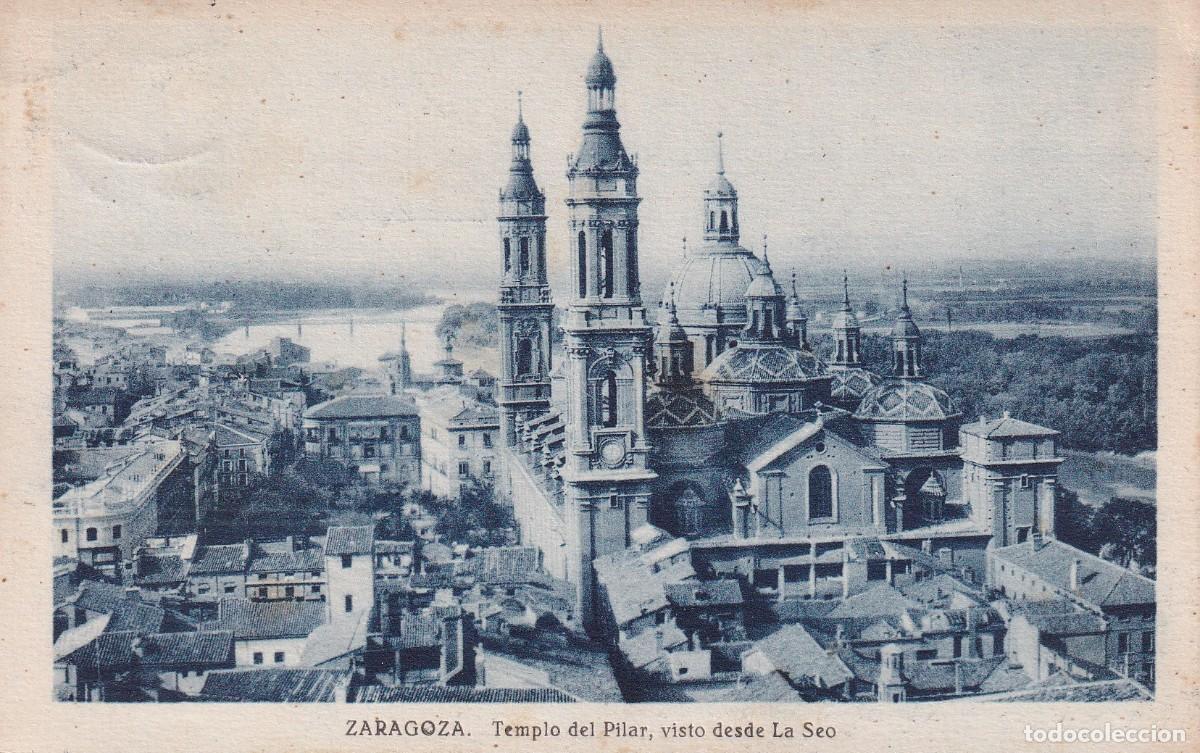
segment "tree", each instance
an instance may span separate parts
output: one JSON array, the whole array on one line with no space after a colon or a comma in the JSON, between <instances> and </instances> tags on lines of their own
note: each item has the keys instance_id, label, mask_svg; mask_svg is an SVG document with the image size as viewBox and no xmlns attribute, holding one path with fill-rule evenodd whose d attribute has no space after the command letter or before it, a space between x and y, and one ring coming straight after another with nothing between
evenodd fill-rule
<instances>
[{"instance_id":1,"label":"tree","mask_svg":"<svg viewBox=\"0 0 1200 753\"><path fill-rule=\"evenodd\" d=\"M493 485L474 479L470 479L461 485L459 495L439 510L436 532L451 542L466 543L477 546L496 546L510 543L510 530L516 526L510 508L496 502Z\"/></svg>"},{"instance_id":2,"label":"tree","mask_svg":"<svg viewBox=\"0 0 1200 753\"><path fill-rule=\"evenodd\" d=\"M1081 550L1098 553L1099 545L1094 542L1093 519L1096 510L1081 501L1077 493L1060 485L1055 488L1055 534L1058 539Z\"/></svg>"},{"instance_id":3,"label":"tree","mask_svg":"<svg viewBox=\"0 0 1200 753\"><path fill-rule=\"evenodd\" d=\"M1096 513L1092 523L1095 534L1111 559L1126 567L1134 561L1143 565L1156 565L1156 510L1154 506L1142 501L1119 497L1114 497Z\"/></svg>"}]
</instances>

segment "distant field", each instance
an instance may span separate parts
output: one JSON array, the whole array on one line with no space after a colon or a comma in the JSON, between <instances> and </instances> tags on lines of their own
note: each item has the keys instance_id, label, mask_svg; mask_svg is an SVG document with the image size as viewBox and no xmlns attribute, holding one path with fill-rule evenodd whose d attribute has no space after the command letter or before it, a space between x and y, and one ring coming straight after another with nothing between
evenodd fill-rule
<instances>
[{"instance_id":1,"label":"distant field","mask_svg":"<svg viewBox=\"0 0 1200 753\"><path fill-rule=\"evenodd\" d=\"M1081 501L1093 506L1100 506L1116 495L1155 503L1156 472L1154 453L1142 453L1132 458L1111 453L1095 453L1064 451L1066 459L1060 469L1059 480L1060 484L1078 493Z\"/></svg>"}]
</instances>

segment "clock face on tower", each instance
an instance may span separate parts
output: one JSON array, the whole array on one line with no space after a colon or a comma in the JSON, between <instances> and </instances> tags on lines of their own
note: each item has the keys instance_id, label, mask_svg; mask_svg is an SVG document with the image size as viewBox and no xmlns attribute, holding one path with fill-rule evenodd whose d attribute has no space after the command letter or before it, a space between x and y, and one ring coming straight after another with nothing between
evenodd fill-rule
<instances>
[{"instance_id":1,"label":"clock face on tower","mask_svg":"<svg viewBox=\"0 0 1200 753\"><path fill-rule=\"evenodd\" d=\"M624 462L626 454L625 444L620 438L610 438L602 443L600 447L600 456L603 463L610 468L614 468L619 466Z\"/></svg>"}]
</instances>

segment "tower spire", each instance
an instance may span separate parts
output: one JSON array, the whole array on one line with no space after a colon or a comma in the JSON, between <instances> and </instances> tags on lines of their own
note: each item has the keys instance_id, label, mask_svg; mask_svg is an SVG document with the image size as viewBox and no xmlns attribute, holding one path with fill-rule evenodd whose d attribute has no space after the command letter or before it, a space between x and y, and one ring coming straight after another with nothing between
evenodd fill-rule
<instances>
[{"instance_id":1,"label":"tower spire","mask_svg":"<svg viewBox=\"0 0 1200 753\"><path fill-rule=\"evenodd\" d=\"M599 52L604 52L603 43L603 30L602 25L598 25L597 48Z\"/></svg>"},{"instance_id":2,"label":"tower spire","mask_svg":"<svg viewBox=\"0 0 1200 753\"><path fill-rule=\"evenodd\" d=\"M725 171L723 159L723 133L720 131L717 132L717 169L716 171L718 175L724 175Z\"/></svg>"},{"instance_id":3,"label":"tower spire","mask_svg":"<svg viewBox=\"0 0 1200 753\"><path fill-rule=\"evenodd\" d=\"M843 286L844 290L843 307L843 311L850 311L850 305L848 291L848 275L845 269L843 271Z\"/></svg>"},{"instance_id":4,"label":"tower spire","mask_svg":"<svg viewBox=\"0 0 1200 753\"><path fill-rule=\"evenodd\" d=\"M768 272L770 266L769 262L768 253L768 237L767 233L763 233L762 240L763 259L762 260L764 265L768 266Z\"/></svg>"},{"instance_id":5,"label":"tower spire","mask_svg":"<svg viewBox=\"0 0 1200 753\"><path fill-rule=\"evenodd\" d=\"M907 275L905 273L902 279L902 309L905 313L909 313L908 294Z\"/></svg>"},{"instance_id":6,"label":"tower spire","mask_svg":"<svg viewBox=\"0 0 1200 753\"><path fill-rule=\"evenodd\" d=\"M520 90L517 90L518 119L518 123L523 123L522 95L524 93Z\"/></svg>"}]
</instances>

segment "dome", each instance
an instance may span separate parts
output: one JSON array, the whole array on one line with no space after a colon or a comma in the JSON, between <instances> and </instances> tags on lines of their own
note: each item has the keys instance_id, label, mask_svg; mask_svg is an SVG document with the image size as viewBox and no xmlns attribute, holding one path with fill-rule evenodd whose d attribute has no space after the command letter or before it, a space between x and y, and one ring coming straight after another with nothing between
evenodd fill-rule
<instances>
[{"instance_id":1,"label":"dome","mask_svg":"<svg viewBox=\"0 0 1200 753\"><path fill-rule=\"evenodd\" d=\"M716 243L705 246L690 254L672 279L678 316L684 326L702 323L710 310L719 307L728 315L727 320L733 323L745 323L746 291L761 264L751 252L740 246Z\"/></svg>"},{"instance_id":2,"label":"dome","mask_svg":"<svg viewBox=\"0 0 1200 753\"><path fill-rule=\"evenodd\" d=\"M515 124L512 132L511 139L514 142L530 142L530 133L528 128L522 119Z\"/></svg>"},{"instance_id":3,"label":"dome","mask_svg":"<svg viewBox=\"0 0 1200 753\"><path fill-rule=\"evenodd\" d=\"M758 271L745 293L745 297L749 298L753 297L764 298L777 297L782 296L782 292L775 280L768 264L760 264Z\"/></svg>"},{"instance_id":4,"label":"dome","mask_svg":"<svg viewBox=\"0 0 1200 753\"><path fill-rule=\"evenodd\" d=\"M742 344L722 352L702 373L701 380L707 382L768 383L791 383L811 380L827 376L828 371L825 363L812 353L778 344Z\"/></svg>"},{"instance_id":5,"label":"dome","mask_svg":"<svg viewBox=\"0 0 1200 753\"><path fill-rule=\"evenodd\" d=\"M855 313L848 308L844 308L835 312L831 316L831 328L836 330L855 329L860 327L859 322Z\"/></svg>"},{"instance_id":6,"label":"dome","mask_svg":"<svg viewBox=\"0 0 1200 753\"><path fill-rule=\"evenodd\" d=\"M908 380L890 380L866 392L854 414L855 419L903 420L938 420L950 418L957 413L947 393L924 382Z\"/></svg>"},{"instance_id":7,"label":"dome","mask_svg":"<svg viewBox=\"0 0 1200 753\"><path fill-rule=\"evenodd\" d=\"M881 383L881 377L870 371L859 368L850 368L848 369L835 369L831 371L831 397L834 401L844 403L852 402L859 403L868 392Z\"/></svg>"},{"instance_id":8,"label":"dome","mask_svg":"<svg viewBox=\"0 0 1200 753\"><path fill-rule=\"evenodd\" d=\"M714 405L698 390L677 391L658 389L647 395L645 405L645 423L648 428L691 427L712 425L718 421Z\"/></svg>"},{"instance_id":9,"label":"dome","mask_svg":"<svg viewBox=\"0 0 1200 753\"><path fill-rule=\"evenodd\" d=\"M601 44L594 54L588 66L585 80L588 85L600 85L610 87L615 86L616 80L615 73L611 61L605 53Z\"/></svg>"},{"instance_id":10,"label":"dome","mask_svg":"<svg viewBox=\"0 0 1200 753\"><path fill-rule=\"evenodd\" d=\"M520 171L514 170L509 173L508 180L503 191L503 199L528 199L539 198L541 194L531 171Z\"/></svg>"},{"instance_id":11,"label":"dome","mask_svg":"<svg viewBox=\"0 0 1200 753\"><path fill-rule=\"evenodd\" d=\"M733 198L737 198L737 193L731 182L725 177L723 173L715 174L706 191L706 197L711 198L720 197Z\"/></svg>"},{"instance_id":12,"label":"dome","mask_svg":"<svg viewBox=\"0 0 1200 753\"><path fill-rule=\"evenodd\" d=\"M920 336L920 330L912 319L908 312L904 311L894 324L891 333L893 337L916 337Z\"/></svg>"},{"instance_id":13,"label":"dome","mask_svg":"<svg viewBox=\"0 0 1200 753\"><path fill-rule=\"evenodd\" d=\"M656 334L655 341L660 343L677 342L689 342L687 334L678 321L675 311L669 307L663 307L663 315Z\"/></svg>"}]
</instances>

